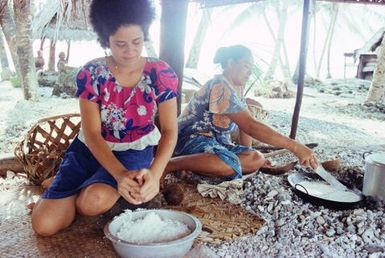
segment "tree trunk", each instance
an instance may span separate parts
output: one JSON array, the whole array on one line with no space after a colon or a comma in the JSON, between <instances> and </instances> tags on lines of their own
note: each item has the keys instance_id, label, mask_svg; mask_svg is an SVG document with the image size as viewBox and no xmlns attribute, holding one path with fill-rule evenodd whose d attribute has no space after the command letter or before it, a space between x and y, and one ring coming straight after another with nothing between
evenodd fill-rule
<instances>
[{"instance_id":1,"label":"tree trunk","mask_svg":"<svg viewBox=\"0 0 385 258\"><path fill-rule=\"evenodd\" d=\"M379 47L380 49L378 53L377 64L375 71L374 71L372 83L366 100L367 103L372 102L384 102L385 98L385 36L383 36L381 44Z\"/></svg>"},{"instance_id":2,"label":"tree trunk","mask_svg":"<svg viewBox=\"0 0 385 258\"><path fill-rule=\"evenodd\" d=\"M285 78L290 78L290 70L289 65L287 52L284 40L282 43L282 47L285 60L285 64L282 60L282 58L280 55L279 59L281 66L281 68L284 74ZM263 12L263 16L266 23L266 25L274 42L277 40L274 32L270 24L270 19L267 17L265 12Z\"/></svg>"},{"instance_id":3,"label":"tree trunk","mask_svg":"<svg viewBox=\"0 0 385 258\"><path fill-rule=\"evenodd\" d=\"M331 33L328 44L327 49L327 78L331 78L330 63L331 58L330 57L331 51L331 47L335 30L337 20L339 9L339 5L334 3L332 9L333 10L332 17L332 26Z\"/></svg>"},{"instance_id":4,"label":"tree trunk","mask_svg":"<svg viewBox=\"0 0 385 258\"><path fill-rule=\"evenodd\" d=\"M16 25L9 7L7 4L7 0L0 0L1 8L1 17L0 21L3 32L7 43L9 47L12 59L13 64L15 68L17 74L19 78L21 78L21 74L20 70L17 52L17 46L16 29Z\"/></svg>"},{"instance_id":5,"label":"tree trunk","mask_svg":"<svg viewBox=\"0 0 385 258\"><path fill-rule=\"evenodd\" d=\"M285 79L286 80L290 80L291 74L291 72L289 60L287 52L287 48L284 40L282 43L282 49L285 62L282 61L282 58L281 60L281 64L283 72Z\"/></svg>"},{"instance_id":6,"label":"tree trunk","mask_svg":"<svg viewBox=\"0 0 385 258\"><path fill-rule=\"evenodd\" d=\"M68 64L70 53L71 44L71 40L68 40L67 43L67 48L66 63Z\"/></svg>"},{"instance_id":7,"label":"tree trunk","mask_svg":"<svg viewBox=\"0 0 385 258\"><path fill-rule=\"evenodd\" d=\"M31 0L14 0L14 14L16 26L18 44L17 45L17 52L19 59L19 65L21 73L21 77L20 80L22 87L24 95L24 99L29 100L37 100L37 89L38 85L34 60L32 44L32 29Z\"/></svg>"},{"instance_id":8,"label":"tree trunk","mask_svg":"<svg viewBox=\"0 0 385 258\"><path fill-rule=\"evenodd\" d=\"M338 8L336 8L336 4L334 2L333 4L333 12L330 23L328 29L326 37L319 61L318 66L316 72L316 77L318 78L320 77L321 69L325 54L327 50L329 43L330 42L332 38L334 33L334 29L338 13Z\"/></svg>"},{"instance_id":9,"label":"tree trunk","mask_svg":"<svg viewBox=\"0 0 385 258\"><path fill-rule=\"evenodd\" d=\"M197 67L199 60L201 50L207 31L211 17L212 10L207 8L203 9L202 10L202 14L197 31L194 38L186 65L187 68L197 68Z\"/></svg>"},{"instance_id":10,"label":"tree trunk","mask_svg":"<svg viewBox=\"0 0 385 258\"><path fill-rule=\"evenodd\" d=\"M49 57L48 70L51 71L55 71L55 66L56 50L56 42L52 39L50 39L50 44Z\"/></svg>"},{"instance_id":11,"label":"tree trunk","mask_svg":"<svg viewBox=\"0 0 385 258\"><path fill-rule=\"evenodd\" d=\"M3 38L3 34L1 28L0 30L0 58L1 70L3 71L8 68L9 68L9 65L5 49L5 42Z\"/></svg>"},{"instance_id":12,"label":"tree trunk","mask_svg":"<svg viewBox=\"0 0 385 258\"><path fill-rule=\"evenodd\" d=\"M46 37L43 37L41 40L40 45L40 49L39 47L40 51L43 51L44 47L44 42L45 44Z\"/></svg>"},{"instance_id":13,"label":"tree trunk","mask_svg":"<svg viewBox=\"0 0 385 258\"><path fill-rule=\"evenodd\" d=\"M275 45L272 58L269 66L265 76L265 79L273 79L278 61L281 60L281 51L282 43L284 39L284 35L287 21L287 11L288 7L287 5L287 1L282 1L283 5L281 8L278 6L276 7L277 15L279 18L279 26L277 34L277 37L275 41Z\"/></svg>"}]
</instances>

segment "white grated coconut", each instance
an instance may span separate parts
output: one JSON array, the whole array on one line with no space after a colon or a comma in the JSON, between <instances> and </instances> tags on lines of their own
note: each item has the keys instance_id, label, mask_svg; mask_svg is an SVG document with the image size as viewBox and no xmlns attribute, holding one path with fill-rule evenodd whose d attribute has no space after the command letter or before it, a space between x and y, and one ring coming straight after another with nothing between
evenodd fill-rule
<instances>
[{"instance_id":1,"label":"white grated coconut","mask_svg":"<svg viewBox=\"0 0 385 258\"><path fill-rule=\"evenodd\" d=\"M191 230L183 223L179 221L175 221L170 219L164 219L159 216L156 212L150 212L143 217L132 221L132 211L126 209L126 211L114 219L121 219L124 221L120 227L117 232L117 237L128 242L138 244L142 244L159 243L166 242L174 240L179 239L191 233Z\"/></svg>"}]
</instances>

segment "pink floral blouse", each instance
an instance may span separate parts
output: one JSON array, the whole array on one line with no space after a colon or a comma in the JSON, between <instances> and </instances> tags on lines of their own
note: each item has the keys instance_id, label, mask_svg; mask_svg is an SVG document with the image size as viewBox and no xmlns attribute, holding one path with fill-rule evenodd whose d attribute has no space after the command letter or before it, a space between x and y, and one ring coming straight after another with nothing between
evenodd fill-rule
<instances>
[{"instance_id":1,"label":"pink floral blouse","mask_svg":"<svg viewBox=\"0 0 385 258\"><path fill-rule=\"evenodd\" d=\"M151 58L147 58L142 77L136 86L130 88L121 86L108 67L105 58L100 58L88 62L79 72L76 77L77 91L76 95L80 98L94 102L99 105L102 125L102 136L113 150L142 149L146 147L145 145L156 145L160 136L159 132L154 123L154 119L158 104L173 98L177 96L177 90L178 80L176 75L172 68L166 63L158 59ZM82 138L80 133L79 138Z\"/></svg>"}]
</instances>

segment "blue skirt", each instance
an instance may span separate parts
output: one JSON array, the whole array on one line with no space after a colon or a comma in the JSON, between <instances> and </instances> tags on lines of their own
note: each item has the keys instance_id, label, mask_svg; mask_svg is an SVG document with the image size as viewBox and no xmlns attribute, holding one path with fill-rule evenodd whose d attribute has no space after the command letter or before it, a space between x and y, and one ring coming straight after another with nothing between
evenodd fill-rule
<instances>
[{"instance_id":1,"label":"blue skirt","mask_svg":"<svg viewBox=\"0 0 385 258\"><path fill-rule=\"evenodd\" d=\"M241 145L226 145L222 144L212 137L202 136L195 136L189 140L182 146L177 145L175 152L176 156L193 154L200 153L208 153L215 154L229 166L234 170L234 175L225 178L229 180L242 177L242 172L241 163L239 158L237 154L248 151L253 151L253 148Z\"/></svg>"},{"instance_id":2,"label":"blue skirt","mask_svg":"<svg viewBox=\"0 0 385 258\"><path fill-rule=\"evenodd\" d=\"M82 189L94 183L102 183L107 184L117 189L117 182L106 169L104 169L94 157L86 145L77 138L76 137L67 150L54 180L49 188L43 193L42 198L51 199L58 199L68 197L77 194ZM138 170L144 168L149 168L153 159L153 147L150 146L143 150L112 151L113 153L118 160L129 170Z\"/></svg>"}]
</instances>

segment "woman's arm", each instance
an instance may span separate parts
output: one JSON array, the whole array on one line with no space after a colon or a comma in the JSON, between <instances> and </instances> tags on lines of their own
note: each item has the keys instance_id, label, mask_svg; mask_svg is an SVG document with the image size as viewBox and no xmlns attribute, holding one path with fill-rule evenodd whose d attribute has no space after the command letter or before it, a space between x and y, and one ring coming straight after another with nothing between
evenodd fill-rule
<instances>
[{"instance_id":1,"label":"woman's arm","mask_svg":"<svg viewBox=\"0 0 385 258\"><path fill-rule=\"evenodd\" d=\"M251 147L252 145L252 137L240 129L239 130L239 144L243 145L244 146Z\"/></svg>"},{"instance_id":2,"label":"woman's arm","mask_svg":"<svg viewBox=\"0 0 385 258\"><path fill-rule=\"evenodd\" d=\"M154 160L150 168L159 179L162 175L165 168L173 153L177 140L177 105L176 98L173 98L169 100L159 104L159 119L161 135L160 141L158 145Z\"/></svg>"},{"instance_id":3,"label":"woman's arm","mask_svg":"<svg viewBox=\"0 0 385 258\"><path fill-rule=\"evenodd\" d=\"M241 130L239 130L239 140L240 144L246 146L251 147L252 145L252 137L243 131ZM262 104L261 104L257 101L251 98L245 98L245 101L248 106L253 105L258 107L262 109ZM249 109L250 116L252 116L252 114Z\"/></svg>"},{"instance_id":4,"label":"woman's arm","mask_svg":"<svg viewBox=\"0 0 385 258\"><path fill-rule=\"evenodd\" d=\"M166 101L159 104L159 117L161 136L154 159L150 168L140 170L138 177L142 175L144 184L141 190L142 197L144 198L144 201L148 201L152 199L159 191L160 179L166 167L166 166L172 155L176 144L177 138L177 106L176 97Z\"/></svg>"},{"instance_id":5,"label":"woman's arm","mask_svg":"<svg viewBox=\"0 0 385 258\"><path fill-rule=\"evenodd\" d=\"M118 184L118 192L128 201L134 204L138 204L142 201L138 201L140 198L140 186L134 179L137 173L127 173L127 169L123 165L114 155L109 147L101 135L101 122L98 104L89 101L84 99L79 99L80 105L81 121L82 129L84 133L85 141L87 146L93 155L104 168L114 177Z\"/></svg>"},{"instance_id":6,"label":"woman's arm","mask_svg":"<svg viewBox=\"0 0 385 258\"><path fill-rule=\"evenodd\" d=\"M284 148L289 150L295 154L299 159L301 164L306 166L310 166L316 168L318 165L314 152L309 148L304 145L299 143L294 140L283 135L274 130L268 126L256 120L250 115L248 111L244 111L237 113L231 113L226 115L238 125L240 129L252 137L265 143L278 147Z\"/></svg>"}]
</instances>

